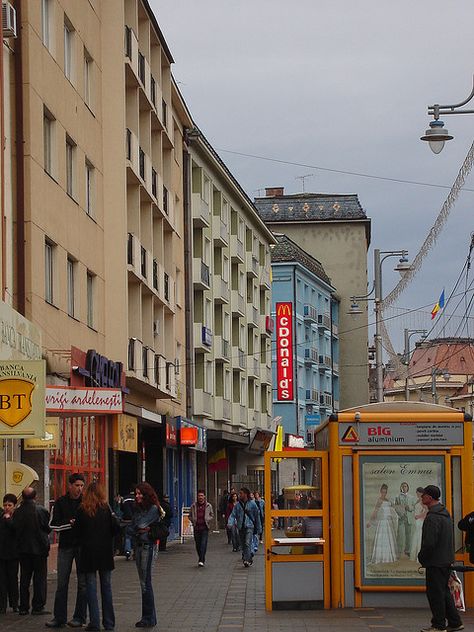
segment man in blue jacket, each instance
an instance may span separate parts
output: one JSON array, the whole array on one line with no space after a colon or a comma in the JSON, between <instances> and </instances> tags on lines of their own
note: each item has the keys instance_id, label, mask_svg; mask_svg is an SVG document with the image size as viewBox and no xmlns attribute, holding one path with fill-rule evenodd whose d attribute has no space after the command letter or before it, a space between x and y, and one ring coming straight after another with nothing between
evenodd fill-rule
<instances>
[{"instance_id":1,"label":"man in blue jacket","mask_svg":"<svg viewBox=\"0 0 474 632\"><path fill-rule=\"evenodd\" d=\"M259 511L255 501L250 499L250 489L243 487L239 493L239 500L233 508L232 515L239 533L242 551L242 559L245 567L251 566L253 562L252 542L254 534L259 534L262 530Z\"/></svg>"}]
</instances>

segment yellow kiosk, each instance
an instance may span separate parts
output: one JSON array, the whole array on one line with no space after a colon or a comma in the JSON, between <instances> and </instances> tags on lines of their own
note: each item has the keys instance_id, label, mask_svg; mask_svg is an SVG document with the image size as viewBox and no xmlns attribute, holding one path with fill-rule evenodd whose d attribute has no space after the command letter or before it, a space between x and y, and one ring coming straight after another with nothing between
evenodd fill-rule
<instances>
[{"instance_id":1,"label":"yellow kiosk","mask_svg":"<svg viewBox=\"0 0 474 632\"><path fill-rule=\"evenodd\" d=\"M407 607L426 606L424 575L417 560L425 511L420 498L420 489L430 484L440 487L443 501L453 517L457 564L470 564L463 546L463 534L456 526L463 515L474 510L472 423L469 415L449 407L417 402L390 402L359 406L333 415L315 433L315 451L266 453L265 496L271 498L270 473L274 461L290 459L297 482L315 486L319 509L299 506L281 510L267 509L265 528L266 570L266 606L269 610L280 607ZM284 531L272 527L277 519L301 523L318 517L322 522L321 548L312 548L301 532L291 541L303 548L301 553L287 542ZM463 578L466 606L474 606L474 573L465 573Z\"/></svg>"}]
</instances>

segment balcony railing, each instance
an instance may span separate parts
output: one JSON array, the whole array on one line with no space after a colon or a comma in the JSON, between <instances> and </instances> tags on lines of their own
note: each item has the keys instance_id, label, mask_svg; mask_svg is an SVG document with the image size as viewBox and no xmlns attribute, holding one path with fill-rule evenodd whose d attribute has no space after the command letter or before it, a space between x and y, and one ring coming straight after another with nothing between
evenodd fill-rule
<instances>
[{"instance_id":1,"label":"balcony railing","mask_svg":"<svg viewBox=\"0 0 474 632\"><path fill-rule=\"evenodd\" d=\"M126 26L125 27L125 54L131 61L132 57L132 31L130 27Z\"/></svg>"},{"instance_id":2,"label":"balcony railing","mask_svg":"<svg viewBox=\"0 0 474 632\"><path fill-rule=\"evenodd\" d=\"M202 261L201 262L201 280L205 285L210 286L210 271L209 266Z\"/></svg>"},{"instance_id":3,"label":"balcony railing","mask_svg":"<svg viewBox=\"0 0 474 632\"><path fill-rule=\"evenodd\" d=\"M238 351L238 358L239 366L241 369L245 369L246 367L246 355L244 351L240 349Z\"/></svg>"},{"instance_id":4,"label":"balcony railing","mask_svg":"<svg viewBox=\"0 0 474 632\"><path fill-rule=\"evenodd\" d=\"M304 350L305 363L310 364L315 363L317 364L319 360L318 353L317 349L313 347L306 347Z\"/></svg>"},{"instance_id":5,"label":"balcony railing","mask_svg":"<svg viewBox=\"0 0 474 632\"><path fill-rule=\"evenodd\" d=\"M145 180L145 154L141 147L139 149L139 173L142 180Z\"/></svg>"},{"instance_id":6,"label":"balcony railing","mask_svg":"<svg viewBox=\"0 0 474 632\"><path fill-rule=\"evenodd\" d=\"M308 304L304 304L304 320L310 322L317 322L318 317L317 312L317 308L312 305Z\"/></svg>"},{"instance_id":7,"label":"balcony railing","mask_svg":"<svg viewBox=\"0 0 474 632\"><path fill-rule=\"evenodd\" d=\"M145 58L141 52L139 52L138 55L138 74L139 78L143 85L145 85Z\"/></svg>"},{"instance_id":8,"label":"balcony railing","mask_svg":"<svg viewBox=\"0 0 474 632\"><path fill-rule=\"evenodd\" d=\"M331 319L329 314L319 314L317 319L318 323L318 327L329 330L331 329Z\"/></svg>"},{"instance_id":9,"label":"balcony railing","mask_svg":"<svg viewBox=\"0 0 474 632\"><path fill-rule=\"evenodd\" d=\"M225 358L229 359L230 355L230 345L228 340L222 339L222 356Z\"/></svg>"}]
</instances>

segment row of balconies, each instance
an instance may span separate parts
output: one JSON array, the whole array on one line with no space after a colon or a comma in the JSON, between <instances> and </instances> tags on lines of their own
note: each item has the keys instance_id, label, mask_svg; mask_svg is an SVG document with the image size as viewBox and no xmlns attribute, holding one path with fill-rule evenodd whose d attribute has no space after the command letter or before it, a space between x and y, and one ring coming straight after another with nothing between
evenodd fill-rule
<instances>
[{"instance_id":1,"label":"row of balconies","mask_svg":"<svg viewBox=\"0 0 474 632\"><path fill-rule=\"evenodd\" d=\"M140 51L137 37L132 28L125 26L125 61L127 86L140 87L140 100L142 109L144 98L146 106L153 112L154 128L165 131L168 137L170 144L172 140L171 129L171 123L166 102L163 97L162 90L152 74L150 66L147 59Z\"/></svg>"},{"instance_id":2,"label":"row of balconies","mask_svg":"<svg viewBox=\"0 0 474 632\"><path fill-rule=\"evenodd\" d=\"M313 404L318 405L321 407L332 407L332 394L326 391L321 392L316 388L298 388L298 398L305 400L307 404Z\"/></svg>"},{"instance_id":3,"label":"row of balconies","mask_svg":"<svg viewBox=\"0 0 474 632\"><path fill-rule=\"evenodd\" d=\"M215 396L200 389L196 389L194 393L194 416L213 418L219 420L230 422L234 425L239 425L243 427L270 427L271 416L264 412L248 408L248 407L239 403L234 403L223 397Z\"/></svg>"},{"instance_id":4,"label":"row of balconies","mask_svg":"<svg viewBox=\"0 0 474 632\"><path fill-rule=\"evenodd\" d=\"M310 323L316 323L319 329L330 331L335 335L337 335L337 325L332 327L331 324L331 317L329 313L319 313L316 307L309 304L305 304L303 308L303 313L304 321Z\"/></svg>"},{"instance_id":5,"label":"row of balconies","mask_svg":"<svg viewBox=\"0 0 474 632\"><path fill-rule=\"evenodd\" d=\"M128 233L127 250L127 259L128 271L147 286L147 287L170 311L174 313L176 309L175 284L175 280L164 268L162 264L152 257L152 253L142 246L137 236L132 233Z\"/></svg>"},{"instance_id":6,"label":"row of balconies","mask_svg":"<svg viewBox=\"0 0 474 632\"><path fill-rule=\"evenodd\" d=\"M156 353L154 349L143 344L144 343L136 338L130 338L128 346L127 379L137 381L141 387L146 386L157 391L155 394L157 398L169 398L173 399L177 398L178 394L176 375L176 367L174 362L167 361L163 355Z\"/></svg>"},{"instance_id":7,"label":"row of balconies","mask_svg":"<svg viewBox=\"0 0 474 632\"><path fill-rule=\"evenodd\" d=\"M331 370L331 367L334 371L334 366L339 366L333 363L330 355L319 354L317 348L310 346L304 347L304 363L307 365L318 365L321 370Z\"/></svg>"},{"instance_id":8,"label":"row of balconies","mask_svg":"<svg viewBox=\"0 0 474 632\"><path fill-rule=\"evenodd\" d=\"M175 230L175 213L173 196L164 184L161 176L153 167L151 159L145 151L140 146L138 138L134 132L127 128L126 131L126 156L130 170L133 174L136 182L141 185L156 209L160 212L160 216L167 222L171 229Z\"/></svg>"}]
</instances>

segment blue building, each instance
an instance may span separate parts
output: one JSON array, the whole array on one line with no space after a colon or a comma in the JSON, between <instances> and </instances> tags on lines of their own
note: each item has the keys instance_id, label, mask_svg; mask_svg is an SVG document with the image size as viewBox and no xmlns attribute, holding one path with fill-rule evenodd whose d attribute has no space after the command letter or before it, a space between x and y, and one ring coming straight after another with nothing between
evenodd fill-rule
<instances>
[{"instance_id":1,"label":"blue building","mask_svg":"<svg viewBox=\"0 0 474 632\"><path fill-rule=\"evenodd\" d=\"M307 446L313 444L313 430L329 417L339 407L339 373L338 369L339 347L338 331L339 303L335 289L320 262L302 249L286 235L276 234L277 243L272 249L272 314L277 320L276 307L278 303L292 303L293 400L279 398L278 387L273 388L273 415L281 417L285 433L304 437ZM277 359L276 348L278 331L276 327L273 336L272 357L273 384L277 386Z\"/></svg>"}]
</instances>

